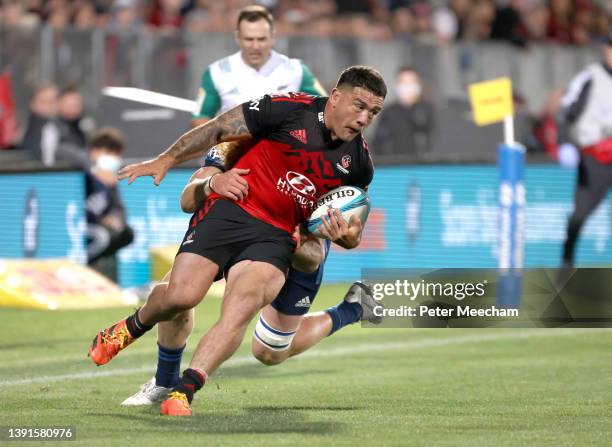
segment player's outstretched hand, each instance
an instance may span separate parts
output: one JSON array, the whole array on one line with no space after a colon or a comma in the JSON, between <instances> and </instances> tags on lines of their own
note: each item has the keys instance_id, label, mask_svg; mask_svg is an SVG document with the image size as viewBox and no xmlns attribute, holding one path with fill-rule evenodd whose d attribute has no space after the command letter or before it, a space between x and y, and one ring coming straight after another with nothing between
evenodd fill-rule
<instances>
[{"instance_id":1,"label":"player's outstretched hand","mask_svg":"<svg viewBox=\"0 0 612 447\"><path fill-rule=\"evenodd\" d=\"M359 243L361 234L363 227L360 220L356 215L352 215L348 223L346 221L339 210L330 208L327 217L322 216L322 224L319 228L321 235L325 238L346 248L355 248Z\"/></svg>"},{"instance_id":2,"label":"player's outstretched hand","mask_svg":"<svg viewBox=\"0 0 612 447\"><path fill-rule=\"evenodd\" d=\"M165 176L168 171L173 165L172 159L159 156L157 158L126 166L119 171L119 179L122 180L128 177L128 184L131 184L136 178L144 176L152 176L155 185L158 186Z\"/></svg>"},{"instance_id":3,"label":"player's outstretched hand","mask_svg":"<svg viewBox=\"0 0 612 447\"><path fill-rule=\"evenodd\" d=\"M250 169L231 168L232 169L224 173L214 175L211 181L210 186L212 190L222 196L234 200L241 201L248 196L249 186L247 181L243 176L249 174Z\"/></svg>"}]
</instances>

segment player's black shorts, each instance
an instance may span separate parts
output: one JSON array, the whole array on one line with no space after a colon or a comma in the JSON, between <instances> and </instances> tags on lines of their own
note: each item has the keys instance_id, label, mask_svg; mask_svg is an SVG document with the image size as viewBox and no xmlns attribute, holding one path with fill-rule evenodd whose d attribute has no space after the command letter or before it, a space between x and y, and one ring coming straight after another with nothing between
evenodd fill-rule
<instances>
[{"instance_id":1,"label":"player's black shorts","mask_svg":"<svg viewBox=\"0 0 612 447\"><path fill-rule=\"evenodd\" d=\"M220 268L220 272L226 273L231 266L243 260L249 260L265 262L273 265L280 269L285 275L291 263L291 257L295 248L295 241L290 233L253 217L240 207L229 200L218 199L213 202L207 202L204 207L205 213L196 212L190 222L189 227L180 246L178 253L188 252L198 254L215 262Z\"/></svg>"}]
</instances>

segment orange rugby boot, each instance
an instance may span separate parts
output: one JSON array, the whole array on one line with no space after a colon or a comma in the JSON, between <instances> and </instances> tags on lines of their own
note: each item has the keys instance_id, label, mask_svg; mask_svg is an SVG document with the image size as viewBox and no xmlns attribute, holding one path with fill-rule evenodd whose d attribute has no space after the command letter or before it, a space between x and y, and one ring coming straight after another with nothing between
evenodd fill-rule
<instances>
[{"instance_id":1,"label":"orange rugby boot","mask_svg":"<svg viewBox=\"0 0 612 447\"><path fill-rule=\"evenodd\" d=\"M89 355L95 364L99 366L107 363L119 353L123 349L132 343L135 339L130 333L127 328L126 323L127 317L98 333L91 343L89 350Z\"/></svg>"},{"instance_id":2,"label":"orange rugby boot","mask_svg":"<svg viewBox=\"0 0 612 447\"><path fill-rule=\"evenodd\" d=\"M171 416L192 416L192 410L186 394L178 391L173 391L168 394L168 398L161 403L161 411L162 415Z\"/></svg>"}]
</instances>

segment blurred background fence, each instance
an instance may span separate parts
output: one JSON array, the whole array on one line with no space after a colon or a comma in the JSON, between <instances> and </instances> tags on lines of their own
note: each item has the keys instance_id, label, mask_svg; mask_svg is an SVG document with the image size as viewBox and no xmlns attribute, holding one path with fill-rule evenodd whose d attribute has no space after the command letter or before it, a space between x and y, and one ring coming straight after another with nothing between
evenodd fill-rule
<instances>
[{"instance_id":1,"label":"blurred background fence","mask_svg":"<svg viewBox=\"0 0 612 447\"><path fill-rule=\"evenodd\" d=\"M529 137L532 118L540 114L553 90L564 88L572 77L588 63L600 59L600 50L596 45L577 47L535 43L523 48L500 42L486 41L459 41L443 45L404 41L399 39L385 41L357 38L278 37L276 47L279 51L304 60L328 90L332 87L339 72L351 64L366 64L378 68L391 86L398 68L407 65L415 67L422 75L424 86L424 97L433 104L435 120L431 147L428 152L419 154L418 161L429 162L495 161L494 146L499 139L501 126L492 126L476 130L473 125L467 97L467 84L500 76L512 77L517 108L517 134L519 139ZM131 86L191 99L195 97L202 73L208 64L236 51L233 33L183 33L167 36L145 32L119 33L99 29L84 31L70 28L55 30L47 26L34 29L0 28L0 71L7 70L11 74L20 123L27 122L27 104L35 86L47 81L60 86L74 85L83 93L89 111L101 113L102 88L106 86ZM382 164L414 161L414 155L398 152L392 156L381 155L376 162ZM142 148L128 147L127 157L149 156ZM394 100L395 92L391 87L388 103ZM373 135L374 125L367 135Z\"/></svg>"}]
</instances>

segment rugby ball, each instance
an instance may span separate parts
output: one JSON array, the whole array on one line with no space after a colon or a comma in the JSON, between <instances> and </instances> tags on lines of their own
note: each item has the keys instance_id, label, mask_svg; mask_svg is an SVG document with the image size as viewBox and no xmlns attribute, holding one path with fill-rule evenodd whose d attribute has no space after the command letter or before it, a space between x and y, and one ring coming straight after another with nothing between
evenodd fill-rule
<instances>
[{"instance_id":1,"label":"rugby ball","mask_svg":"<svg viewBox=\"0 0 612 447\"><path fill-rule=\"evenodd\" d=\"M339 209L344 218L348 223L352 215L357 215L360 219L362 225L365 225L370 209L370 200L367 192L360 188L352 186L342 186L328 192L317 200L314 211L306 222L306 226L309 232L318 237L324 238L319 232L318 227L323 224L321 218L328 215L328 209L331 208Z\"/></svg>"}]
</instances>

